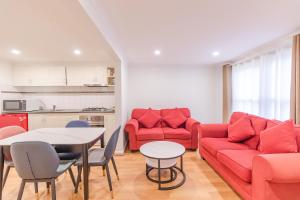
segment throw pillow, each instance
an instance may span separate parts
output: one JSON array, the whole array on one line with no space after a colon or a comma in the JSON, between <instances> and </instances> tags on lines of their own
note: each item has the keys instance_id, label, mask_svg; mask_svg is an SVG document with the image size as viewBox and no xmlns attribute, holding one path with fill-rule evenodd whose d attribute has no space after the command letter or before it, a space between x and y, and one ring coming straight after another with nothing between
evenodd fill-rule
<instances>
[{"instance_id":1,"label":"throw pillow","mask_svg":"<svg viewBox=\"0 0 300 200\"><path fill-rule=\"evenodd\" d=\"M154 111L150 108L137 120L145 127L148 128L152 128L161 120L161 116Z\"/></svg>"},{"instance_id":2,"label":"throw pillow","mask_svg":"<svg viewBox=\"0 0 300 200\"><path fill-rule=\"evenodd\" d=\"M228 141L233 142L240 142L245 140L255 135L255 132L253 128L252 129L251 121L248 116L244 116L231 125L228 126Z\"/></svg>"},{"instance_id":3,"label":"throw pillow","mask_svg":"<svg viewBox=\"0 0 300 200\"><path fill-rule=\"evenodd\" d=\"M176 108L177 109L175 109L162 119L170 126L170 127L175 129L177 128L184 123L187 119L187 117L185 117L185 116L180 110Z\"/></svg>"},{"instance_id":4,"label":"throw pillow","mask_svg":"<svg viewBox=\"0 0 300 200\"><path fill-rule=\"evenodd\" d=\"M260 137L260 151L264 153L290 153L297 152L298 149L296 139L296 135L294 127L294 123L291 119L287 121L283 122L273 127L267 129L261 132Z\"/></svg>"}]
</instances>

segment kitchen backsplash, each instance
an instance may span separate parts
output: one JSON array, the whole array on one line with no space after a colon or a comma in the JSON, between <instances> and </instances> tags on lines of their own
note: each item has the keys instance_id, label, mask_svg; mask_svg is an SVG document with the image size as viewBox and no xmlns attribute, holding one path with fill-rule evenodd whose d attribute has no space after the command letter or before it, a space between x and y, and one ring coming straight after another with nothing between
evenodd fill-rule
<instances>
[{"instance_id":1,"label":"kitchen backsplash","mask_svg":"<svg viewBox=\"0 0 300 200\"><path fill-rule=\"evenodd\" d=\"M23 98L26 99L40 99L46 106L46 108L51 109L53 105L56 105L57 110L58 109L80 109L90 107L102 107L110 108L114 106L115 106L115 96L112 94L60 94L53 93L49 94L23 94Z\"/></svg>"}]
</instances>

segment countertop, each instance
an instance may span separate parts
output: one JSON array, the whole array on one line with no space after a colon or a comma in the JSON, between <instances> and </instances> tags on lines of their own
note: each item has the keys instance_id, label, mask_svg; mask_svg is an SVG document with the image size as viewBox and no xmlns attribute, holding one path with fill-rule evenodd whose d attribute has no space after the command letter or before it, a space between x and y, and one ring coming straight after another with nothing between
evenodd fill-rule
<instances>
[{"instance_id":1,"label":"countertop","mask_svg":"<svg viewBox=\"0 0 300 200\"><path fill-rule=\"evenodd\" d=\"M43 110L27 111L5 111L1 113L6 114L14 114L19 113L36 114L41 114L58 113L110 113L114 114L115 112L114 110L100 111L83 111L80 109L60 109L54 110L50 109L47 109Z\"/></svg>"}]
</instances>

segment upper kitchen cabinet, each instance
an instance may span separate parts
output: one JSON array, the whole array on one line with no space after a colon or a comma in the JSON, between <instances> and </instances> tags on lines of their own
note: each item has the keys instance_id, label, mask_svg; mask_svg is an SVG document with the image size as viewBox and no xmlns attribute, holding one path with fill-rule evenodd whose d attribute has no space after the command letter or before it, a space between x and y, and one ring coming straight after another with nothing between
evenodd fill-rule
<instances>
[{"instance_id":1,"label":"upper kitchen cabinet","mask_svg":"<svg viewBox=\"0 0 300 200\"><path fill-rule=\"evenodd\" d=\"M89 85L102 86L106 86L107 84L107 68L102 66L89 66L85 67L81 66L69 66L71 67L67 67L67 85L70 86L80 86Z\"/></svg>"},{"instance_id":2,"label":"upper kitchen cabinet","mask_svg":"<svg viewBox=\"0 0 300 200\"><path fill-rule=\"evenodd\" d=\"M66 86L66 78L65 67L63 66L14 66L13 69L13 85L16 86Z\"/></svg>"}]
</instances>

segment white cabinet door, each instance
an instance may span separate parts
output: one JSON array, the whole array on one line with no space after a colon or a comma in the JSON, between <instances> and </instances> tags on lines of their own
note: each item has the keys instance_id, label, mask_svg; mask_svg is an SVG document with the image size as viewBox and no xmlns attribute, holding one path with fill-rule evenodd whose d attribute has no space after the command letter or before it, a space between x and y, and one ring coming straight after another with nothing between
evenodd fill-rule
<instances>
[{"instance_id":1,"label":"white cabinet door","mask_svg":"<svg viewBox=\"0 0 300 200\"><path fill-rule=\"evenodd\" d=\"M67 123L73 120L79 120L79 115L75 113L76 114L70 113L49 113L45 114L29 114L28 116L28 120L29 130L32 130L42 128L61 128L65 127Z\"/></svg>"},{"instance_id":2,"label":"white cabinet door","mask_svg":"<svg viewBox=\"0 0 300 200\"><path fill-rule=\"evenodd\" d=\"M67 85L70 86L82 86L86 84L92 84L107 85L107 78L106 67L98 66L87 67L69 66L71 67L67 67Z\"/></svg>"},{"instance_id":3,"label":"white cabinet door","mask_svg":"<svg viewBox=\"0 0 300 200\"><path fill-rule=\"evenodd\" d=\"M63 66L55 66L51 67L43 66L15 66L13 69L13 80L14 86L65 86L66 84L66 80L65 67Z\"/></svg>"}]
</instances>

